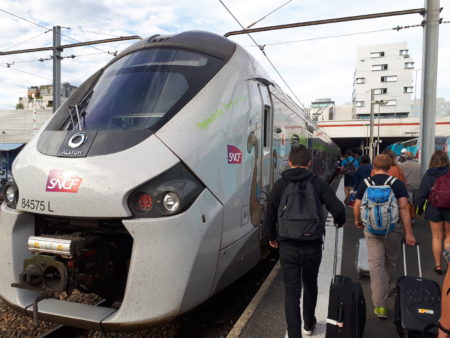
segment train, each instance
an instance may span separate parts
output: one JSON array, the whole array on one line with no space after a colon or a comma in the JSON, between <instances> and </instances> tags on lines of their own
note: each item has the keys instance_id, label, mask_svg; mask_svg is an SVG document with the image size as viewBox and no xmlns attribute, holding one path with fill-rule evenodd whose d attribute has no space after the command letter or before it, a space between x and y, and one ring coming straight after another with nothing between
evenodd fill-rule
<instances>
[{"instance_id":1,"label":"train","mask_svg":"<svg viewBox=\"0 0 450 338\"><path fill-rule=\"evenodd\" d=\"M418 143L420 139L415 138L409 140L397 142L398 143L391 144L386 147L394 152L397 156L401 156L401 150L404 149L411 152L415 159L419 159L420 155L420 151ZM435 150L442 150L447 153L450 158L450 137L444 136L435 136Z\"/></svg>"},{"instance_id":2,"label":"train","mask_svg":"<svg viewBox=\"0 0 450 338\"><path fill-rule=\"evenodd\" d=\"M304 145L313 153L312 171L329 181L335 172L335 161L340 153L339 148L273 80L244 48L222 36L202 31L190 31L167 36L155 35L131 45L84 82L19 153L12 166L13 179L7 182L0 217L0 297L8 305L35 318L82 328L110 331L131 330L150 327L169 320L197 306L245 274L261 260L268 248L262 228L265 204L273 183L287 167L290 148ZM71 294L75 290L98 295L113 305L91 305L61 299L61 293Z\"/></svg>"}]
</instances>

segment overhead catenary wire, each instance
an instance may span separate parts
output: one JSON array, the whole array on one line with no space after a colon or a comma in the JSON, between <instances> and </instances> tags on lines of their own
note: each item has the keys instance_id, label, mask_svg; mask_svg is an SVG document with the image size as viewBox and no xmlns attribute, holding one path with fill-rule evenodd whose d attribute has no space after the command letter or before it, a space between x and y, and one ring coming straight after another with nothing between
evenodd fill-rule
<instances>
[{"instance_id":1,"label":"overhead catenary wire","mask_svg":"<svg viewBox=\"0 0 450 338\"><path fill-rule=\"evenodd\" d=\"M15 14L2 9L0 9L0 11L15 17L22 20L39 27L46 29L51 29L48 27L46 27L34 22L33 22L29 20L19 16Z\"/></svg>"},{"instance_id":2,"label":"overhead catenary wire","mask_svg":"<svg viewBox=\"0 0 450 338\"><path fill-rule=\"evenodd\" d=\"M0 9L0 11L4 12L5 13L32 24L45 29L48 30L52 30L51 28L43 26L37 23L31 21L15 14L2 9ZM77 42L82 42L78 40L62 33L60 33L60 35ZM108 54L108 52L96 47L92 46L88 46L88 47L96 49L104 53ZM70 29L69 27L61 27L63 28Z\"/></svg>"},{"instance_id":3,"label":"overhead catenary wire","mask_svg":"<svg viewBox=\"0 0 450 338\"><path fill-rule=\"evenodd\" d=\"M426 14L426 10L423 8L418 8L416 9L404 10L360 15L343 17L320 20L317 20L278 25L262 27L248 29L244 29L240 31L232 31L228 32L223 36L228 37L234 35L238 35L245 34L270 31L290 28L294 28L319 25L335 23L379 18L403 15L420 14L423 16Z\"/></svg>"},{"instance_id":4,"label":"overhead catenary wire","mask_svg":"<svg viewBox=\"0 0 450 338\"><path fill-rule=\"evenodd\" d=\"M77 42L82 43L82 41L76 39L62 33L60 33L60 35ZM86 46L100 51L106 54L110 54L108 52L97 47L90 45Z\"/></svg>"},{"instance_id":5,"label":"overhead catenary wire","mask_svg":"<svg viewBox=\"0 0 450 338\"><path fill-rule=\"evenodd\" d=\"M349 33L325 36L309 38L297 40L286 41L282 42L268 43L264 44L265 47L279 45L296 43L310 41L325 39L335 38L342 37L359 35L376 33L381 32L396 30L399 31L403 29L422 27L422 25L420 24L415 24L417 25L398 26L391 28L382 29L367 31L365 31ZM248 45L244 47L255 47L252 45Z\"/></svg>"},{"instance_id":6,"label":"overhead catenary wire","mask_svg":"<svg viewBox=\"0 0 450 338\"><path fill-rule=\"evenodd\" d=\"M14 68L10 66L2 66L2 67L14 70L18 72L24 73L30 75L37 77L39 77L49 81L51 81L53 80L36 74L21 70Z\"/></svg>"},{"instance_id":7,"label":"overhead catenary wire","mask_svg":"<svg viewBox=\"0 0 450 338\"><path fill-rule=\"evenodd\" d=\"M23 44L36 38L53 30L51 29L47 29L46 31L39 34L28 39L18 43L3 50L0 52L4 52L9 50L13 48Z\"/></svg>"},{"instance_id":8,"label":"overhead catenary wire","mask_svg":"<svg viewBox=\"0 0 450 338\"><path fill-rule=\"evenodd\" d=\"M98 32L94 31L79 29L80 28L67 27L67 29L79 31L101 35L109 36L114 37L120 37L120 35L116 35L105 33Z\"/></svg>"},{"instance_id":9,"label":"overhead catenary wire","mask_svg":"<svg viewBox=\"0 0 450 338\"><path fill-rule=\"evenodd\" d=\"M309 116L307 112L307 110L303 104L299 99L294 92L274 65L266 54L264 50L264 46L259 45L253 37L249 34L247 34L250 38L261 51L270 64L283 82L295 98L300 106L300 107L305 114L305 115ZM228 8L223 2L224 1L220 0L219 1L228 12L243 30L246 30L240 22Z\"/></svg>"},{"instance_id":10,"label":"overhead catenary wire","mask_svg":"<svg viewBox=\"0 0 450 338\"><path fill-rule=\"evenodd\" d=\"M48 56L50 57L30 60L22 60L16 61L16 60L8 62L2 63L0 64L8 65L6 66L11 65L10 66L15 64L26 63L41 62L53 60L53 56ZM96 52L98 53L94 53L80 54L76 55L72 54L67 56L62 56L61 59L72 59L80 57L91 56L99 55L103 55L106 53L100 52ZM108 51L108 55L116 56L118 52L117 50L112 52Z\"/></svg>"},{"instance_id":11,"label":"overhead catenary wire","mask_svg":"<svg viewBox=\"0 0 450 338\"><path fill-rule=\"evenodd\" d=\"M266 18L270 15L277 11L292 1L293 0L289 0L283 4L275 9L271 11L271 12L264 16L260 19L251 24L252 25L247 26L247 29L251 28L253 26Z\"/></svg>"}]
</instances>

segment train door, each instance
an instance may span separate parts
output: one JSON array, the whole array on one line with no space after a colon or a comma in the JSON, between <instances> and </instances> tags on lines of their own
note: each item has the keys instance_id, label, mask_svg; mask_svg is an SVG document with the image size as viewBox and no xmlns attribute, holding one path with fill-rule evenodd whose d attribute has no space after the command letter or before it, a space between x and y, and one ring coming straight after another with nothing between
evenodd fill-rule
<instances>
[{"instance_id":1,"label":"train door","mask_svg":"<svg viewBox=\"0 0 450 338\"><path fill-rule=\"evenodd\" d=\"M221 247L225 249L245 237L250 233L254 233L256 228L260 229L261 224L264 216L264 206L268 196L272 176L271 171L271 149L273 142L273 135L272 131L273 119L273 111L269 93L265 80L257 79L253 79L248 82L249 103L248 120L248 131L246 148L242 161L242 171L243 179L242 190L236 193L235 198L230 201L231 205L225 205L224 224ZM254 249L259 249L259 242L255 241ZM235 209L241 206L241 212ZM238 123L244 123L241 118ZM249 243L246 248L250 250Z\"/></svg>"},{"instance_id":2,"label":"train door","mask_svg":"<svg viewBox=\"0 0 450 338\"><path fill-rule=\"evenodd\" d=\"M251 187L250 208L250 219L253 226L260 226L264 215L264 207L267 200L270 189L273 184L274 175L273 156L273 107L270 92L268 88L269 82L263 79L258 79L256 83L257 94L259 97L259 107L256 119L260 122L260 126L255 128L255 137L258 141L255 151L256 160Z\"/></svg>"},{"instance_id":3,"label":"train door","mask_svg":"<svg viewBox=\"0 0 450 338\"><path fill-rule=\"evenodd\" d=\"M258 87L261 96L262 106L262 115L261 120L263 124L262 128L260 156L261 161L260 165L261 169L261 175L260 177L261 187L263 194L268 194L273 184L274 177L273 156L273 106L269 88L260 84Z\"/></svg>"}]
</instances>

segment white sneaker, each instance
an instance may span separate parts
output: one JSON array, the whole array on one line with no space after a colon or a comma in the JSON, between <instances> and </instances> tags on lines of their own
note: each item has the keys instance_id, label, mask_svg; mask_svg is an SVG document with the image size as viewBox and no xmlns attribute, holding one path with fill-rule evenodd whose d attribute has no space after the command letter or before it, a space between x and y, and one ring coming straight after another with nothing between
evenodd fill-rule
<instances>
[{"instance_id":1,"label":"white sneaker","mask_svg":"<svg viewBox=\"0 0 450 338\"><path fill-rule=\"evenodd\" d=\"M302 331L305 336L311 336L313 334L316 324L315 322L312 326L313 327L307 328L304 326Z\"/></svg>"},{"instance_id":2,"label":"white sneaker","mask_svg":"<svg viewBox=\"0 0 450 338\"><path fill-rule=\"evenodd\" d=\"M303 329L303 331L302 331L305 336L311 336L313 334L313 330L309 330Z\"/></svg>"}]
</instances>

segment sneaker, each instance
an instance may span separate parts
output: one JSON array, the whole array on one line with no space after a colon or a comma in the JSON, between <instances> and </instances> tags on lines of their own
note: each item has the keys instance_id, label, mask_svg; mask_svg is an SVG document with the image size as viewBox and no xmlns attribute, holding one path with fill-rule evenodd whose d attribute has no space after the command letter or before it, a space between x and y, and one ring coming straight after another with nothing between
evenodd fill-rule
<instances>
[{"instance_id":1,"label":"sneaker","mask_svg":"<svg viewBox=\"0 0 450 338\"><path fill-rule=\"evenodd\" d=\"M383 319L387 319L388 317L388 313L386 308L384 307L375 307L374 312L377 317Z\"/></svg>"},{"instance_id":2,"label":"sneaker","mask_svg":"<svg viewBox=\"0 0 450 338\"><path fill-rule=\"evenodd\" d=\"M316 321L315 321L311 324L313 325L306 325L305 323L303 330L303 334L306 336L310 336L312 335L316 325Z\"/></svg>"}]
</instances>

